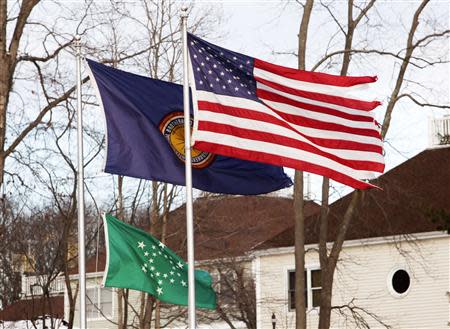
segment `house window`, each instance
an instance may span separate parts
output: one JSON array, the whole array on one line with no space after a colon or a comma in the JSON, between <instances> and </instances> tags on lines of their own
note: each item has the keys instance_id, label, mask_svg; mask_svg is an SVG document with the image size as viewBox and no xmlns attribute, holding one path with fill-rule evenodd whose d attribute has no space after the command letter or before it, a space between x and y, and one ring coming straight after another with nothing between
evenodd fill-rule
<instances>
[{"instance_id":1,"label":"house window","mask_svg":"<svg viewBox=\"0 0 450 329\"><path fill-rule=\"evenodd\" d=\"M107 289L98 287L91 288L87 288L86 291L87 300L86 301L86 311L87 319L97 319L112 316L112 311L113 293L111 289Z\"/></svg>"},{"instance_id":2,"label":"house window","mask_svg":"<svg viewBox=\"0 0 450 329\"><path fill-rule=\"evenodd\" d=\"M395 270L391 272L389 283L390 287L391 294L395 296L396 297L402 297L407 294L409 290L411 282L410 276L408 272L404 269L395 269Z\"/></svg>"},{"instance_id":3,"label":"house window","mask_svg":"<svg viewBox=\"0 0 450 329\"><path fill-rule=\"evenodd\" d=\"M307 269L305 272L305 284L304 291L307 309L311 309L320 306L321 278L321 273L320 269ZM289 310L295 310L295 271L291 270L288 273L288 302Z\"/></svg>"}]
</instances>

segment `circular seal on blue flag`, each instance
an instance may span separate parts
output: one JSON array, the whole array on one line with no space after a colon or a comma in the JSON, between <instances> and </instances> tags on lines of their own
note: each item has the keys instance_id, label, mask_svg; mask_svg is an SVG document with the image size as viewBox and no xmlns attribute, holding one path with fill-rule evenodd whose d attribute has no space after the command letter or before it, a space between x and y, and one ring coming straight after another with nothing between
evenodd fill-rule
<instances>
[{"instance_id":1,"label":"circular seal on blue flag","mask_svg":"<svg viewBox=\"0 0 450 329\"><path fill-rule=\"evenodd\" d=\"M172 112L164 117L159 125L159 128L178 158L183 162L185 161L185 151L184 147L185 143L184 134L184 116L183 112ZM216 156L211 153L205 152L192 148L191 151L192 163L192 167L199 169L204 168L210 165ZM190 121L191 130L193 125L193 119L191 116Z\"/></svg>"}]
</instances>

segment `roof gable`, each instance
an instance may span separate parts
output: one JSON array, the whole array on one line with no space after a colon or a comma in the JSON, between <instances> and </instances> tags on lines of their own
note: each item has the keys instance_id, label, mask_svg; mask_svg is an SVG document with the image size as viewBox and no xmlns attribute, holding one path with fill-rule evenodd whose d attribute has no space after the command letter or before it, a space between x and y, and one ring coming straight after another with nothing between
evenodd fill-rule
<instances>
[{"instance_id":1,"label":"roof gable","mask_svg":"<svg viewBox=\"0 0 450 329\"><path fill-rule=\"evenodd\" d=\"M351 240L375 237L412 234L422 232L429 232L443 229L442 224L434 222L430 212L441 210L450 214L450 148L427 149L391 170L373 182L383 190L374 189L366 191L347 232L346 240ZM328 241L333 241L341 221L354 193L353 192L330 205ZM291 227L261 244L255 249L263 249L294 246L294 231ZM319 224L318 213L305 219L305 236L307 244L318 243Z\"/></svg>"}]
</instances>

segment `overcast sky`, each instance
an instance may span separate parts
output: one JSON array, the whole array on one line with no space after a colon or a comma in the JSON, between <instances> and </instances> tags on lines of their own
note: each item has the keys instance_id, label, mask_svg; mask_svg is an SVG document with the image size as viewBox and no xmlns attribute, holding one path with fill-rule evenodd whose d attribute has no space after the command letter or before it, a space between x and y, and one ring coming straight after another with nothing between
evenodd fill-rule
<instances>
[{"instance_id":1,"label":"overcast sky","mask_svg":"<svg viewBox=\"0 0 450 329\"><path fill-rule=\"evenodd\" d=\"M204 7L213 7L211 18L218 12L221 23L218 28L214 25L208 33L208 40L221 46L285 66L297 67L297 57L287 54L297 51L297 35L302 12L301 6L295 1L197 1L195 6ZM394 111L391 126L385 144L387 170L397 165L428 147L428 123L430 118L443 116L447 111L419 107L406 100L399 103ZM406 32L410 26L413 13L420 1L378 1L369 13L370 21L355 34L354 46L396 51L401 50L406 43ZM307 69L311 68L325 53L327 49L343 49L343 36L338 27L320 1L316 1L309 29L307 49ZM377 75L380 79L364 94L369 99L378 99L385 104L395 82L394 78L398 70L398 64L385 57L370 55L354 56L348 74L355 75ZM449 65L439 65L425 70L409 69L407 76L406 89L420 96L424 96L428 101L443 104L449 104ZM423 18L438 30L449 29L449 1L440 1L434 0L427 6ZM53 1L43 1L34 15L53 21L58 19L59 12ZM104 191L106 185L112 185L112 175L100 174L103 151L98 162L90 164L90 171ZM333 13L338 20L346 22L346 1L322 1L333 5ZM442 42L430 46L430 52L434 54L449 54L449 42ZM339 60L332 65L319 67L319 71L338 74L340 69ZM319 200L321 179L315 176L313 184L314 200ZM378 121L382 121L386 105L381 105L375 112ZM96 198L107 203L111 200L111 194L99 193ZM127 1L127 6L142 9L140 1ZM429 30L429 25L422 23L419 27L418 36ZM73 57L69 54L69 75L73 77ZM76 8L81 3L77 1L63 3L70 7ZM137 73L143 74L137 66L129 69ZM292 193L292 188L281 193L285 195ZM133 185L133 179L127 178L127 184ZM75 157L76 154L75 143L71 148ZM293 169L286 170L293 178ZM27 39L36 41L30 33ZM100 114L97 121L101 127L101 120ZM107 6L109 2L97 1ZM128 26L121 26L126 32ZM332 199L340 197L336 193ZM123 70L130 66L121 66ZM92 29L92 33L99 33Z\"/></svg>"},{"instance_id":2,"label":"overcast sky","mask_svg":"<svg viewBox=\"0 0 450 329\"><path fill-rule=\"evenodd\" d=\"M220 6L225 18L221 26L221 37L213 42L242 53L287 66L296 67L297 63L295 56L275 54L296 51L298 30L302 12L300 5L294 1L201 1L202 5ZM398 104L394 111L392 123L385 144L387 170L407 160L428 147L428 121L434 117L441 117L449 111L418 107L411 102L406 101ZM409 29L414 12L420 1L378 1L370 16L370 25L380 25L377 29L372 27L355 36L355 44L367 44L397 51L406 45L406 36L405 31ZM316 2L310 24L307 49L307 69L323 56L332 36L335 47L343 49L337 26L320 2ZM386 102L395 82L393 79L399 67L382 57L366 56L354 58L348 74L359 75L377 75L379 79L366 95L370 98L374 98ZM407 77L416 82L406 82L408 90L425 94L424 88L416 87L418 83L427 85L427 100L441 104L449 104L449 65L441 65L423 72L411 69ZM434 19L436 24L448 29L449 21L449 1L432 1L423 15L428 21ZM346 16L346 1L334 1L334 13L339 20ZM313 192L319 198L320 179L313 178ZM448 42L436 45L436 52L446 51L448 60ZM381 105L376 111L377 118L381 123L386 107ZM318 70L329 73L339 73L336 68L322 68ZM418 36L422 34L423 23L419 28ZM365 37L370 42L364 43Z\"/></svg>"}]
</instances>

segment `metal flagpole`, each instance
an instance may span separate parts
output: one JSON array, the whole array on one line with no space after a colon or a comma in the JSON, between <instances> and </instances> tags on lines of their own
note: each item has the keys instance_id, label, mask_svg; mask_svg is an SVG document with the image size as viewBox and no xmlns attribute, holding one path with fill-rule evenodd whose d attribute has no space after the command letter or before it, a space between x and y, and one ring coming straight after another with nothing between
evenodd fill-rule
<instances>
[{"instance_id":1,"label":"metal flagpole","mask_svg":"<svg viewBox=\"0 0 450 329\"><path fill-rule=\"evenodd\" d=\"M191 156L191 140L190 136L191 132L190 125L189 96L188 73L188 59L187 36L187 29L188 7L182 7L181 12L182 41L183 51L183 93L184 115L185 158L186 193L186 214L187 236L187 253L188 275L188 324L189 329L196 329L195 299L194 244L193 219L192 179Z\"/></svg>"},{"instance_id":2,"label":"metal flagpole","mask_svg":"<svg viewBox=\"0 0 450 329\"><path fill-rule=\"evenodd\" d=\"M75 36L76 56L76 75L77 80L76 84L77 98L77 134L78 156L78 226L78 248L79 270L80 302L80 320L79 329L86 329L86 291L85 258L85 239L84 198L84 172L83 149L82 114L81 85L81 36Z\"/></svg>"}]
</instances>

